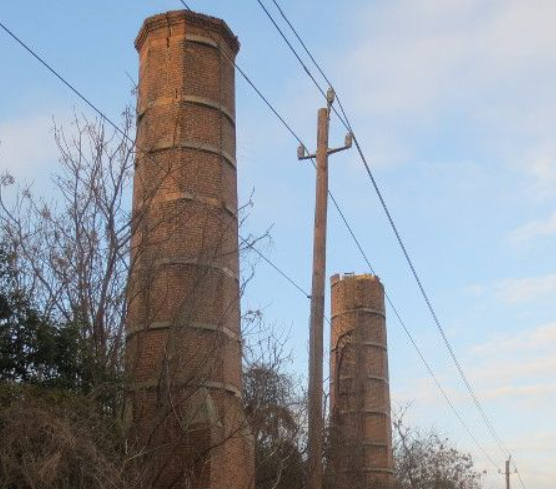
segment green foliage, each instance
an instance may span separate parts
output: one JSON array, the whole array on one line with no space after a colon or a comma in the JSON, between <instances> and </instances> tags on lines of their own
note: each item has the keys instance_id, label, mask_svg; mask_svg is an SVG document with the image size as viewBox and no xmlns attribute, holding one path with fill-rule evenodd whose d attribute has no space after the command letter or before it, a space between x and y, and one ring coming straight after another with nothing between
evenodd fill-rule
<instances>
[{"instance_id":1,"label":"green foliage","mask_svg":"<svg viewBox=\"0 0 556 489\"><path fill-rule=\"evenodd\" d=\"M41 316L37 309L33 307L32 301L28 294L18 286L17 277L13 257L0 245L0 382L37 384L45 387L86 392L91 391L101 378L107 380L106 376L92 352L88 341L83 335L83 329L77 323L55 323Z\"/></svg>"}]
</instances>

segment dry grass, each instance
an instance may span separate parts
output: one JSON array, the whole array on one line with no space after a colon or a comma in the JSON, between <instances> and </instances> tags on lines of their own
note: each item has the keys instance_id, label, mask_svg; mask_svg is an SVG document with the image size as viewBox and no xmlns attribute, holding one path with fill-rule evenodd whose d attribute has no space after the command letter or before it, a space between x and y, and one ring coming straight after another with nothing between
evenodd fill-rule
<instances>
[{"instance_id":1,"label":"dry grass","mask_svg":"<svg viewBox=\"0 0 556 489\"><path fill-rule=\"evenodd\" d=\"M118 431L117 426L101 413L95 402L87 398L59 394L43 393L34 389L13 388L0 394L0 489L113 489L129 487L124 481Z\"/></svg>"}]
</instances>

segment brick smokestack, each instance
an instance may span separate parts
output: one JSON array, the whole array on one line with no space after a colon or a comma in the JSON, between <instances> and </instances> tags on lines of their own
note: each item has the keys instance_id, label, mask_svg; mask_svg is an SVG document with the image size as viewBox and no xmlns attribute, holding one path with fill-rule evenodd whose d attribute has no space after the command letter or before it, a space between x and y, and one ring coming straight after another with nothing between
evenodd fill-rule
<instances>
[{"instance_id":1,"label":"brick smokestack","mask_svg":"<svg viewBox=\"0 0 556 489\"><path fill-rule=\"evenodd\" d=\"M378 277L371 275L334 275L331 279L331 290L332 313L330 383L331 407L331 456L337 489L391 488L393 480L393 464L386 326L385 322L384 289Z\"/></svg>"},{"instance_id":2,"label":"brick smokestack","mask_svg":"<svg viewBox=\"0 0 556 489\"><path fill-rule=\"evenodd\" d=\"M239 42L223 20L184 11L176 11L150 17L145 21L136 40L140 61L138 96L137 160L134 182L133 209L132 271L130 276L126 366L131 382L125 416L130 426L130 439L147 453L142 463L154 488L247 489L253 486L254 462L252 437L245 423L242 406L240 307L237 201L235 107L235 72L227 58L234 59L239 49Z\"/></svg>"}]
</instances>

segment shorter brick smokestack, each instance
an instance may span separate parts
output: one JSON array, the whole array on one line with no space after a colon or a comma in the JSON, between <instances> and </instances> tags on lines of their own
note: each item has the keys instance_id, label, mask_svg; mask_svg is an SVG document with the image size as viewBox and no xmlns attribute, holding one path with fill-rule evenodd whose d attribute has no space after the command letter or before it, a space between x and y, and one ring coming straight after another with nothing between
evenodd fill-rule
<instances>
[{"instance_id":1,"label":"shorter brick smokestack","mask_svg":"<svg viewBox=\"0 0 556 489\"><path fill-rule=\"evenodd\" d=\"M331 424L330 455L337 489L390 488L393 482L393 466L387 343L384 300L384 289L378 277L366 275L334 275L331 279L332 310L330 384L332 420Z\"/></svg>"}]
</instances>

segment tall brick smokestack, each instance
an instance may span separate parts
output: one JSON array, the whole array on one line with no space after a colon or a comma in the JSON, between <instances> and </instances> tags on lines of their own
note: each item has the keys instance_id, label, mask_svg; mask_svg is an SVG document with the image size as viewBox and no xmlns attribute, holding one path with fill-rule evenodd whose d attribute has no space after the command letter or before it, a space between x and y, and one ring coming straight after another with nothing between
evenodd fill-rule
<instances>
[{"instance_id":1,"label":"tall brick smokestack","mask_svg":"<svg viewBox=\"0 0 556 489\"><path fill-rule=\"evenodd\" d=\"M371 275L334 275L331 279L332 292L331 371L330 391L331 395L331 458L338 489L390 488L393 481L393 464L386 326L385 322L384 289L378 277Z\"/></svg>"},{"instance_id":2,"label":"tall brick smokestack","mask_svg":"<svg viewBox=\"0 0 556 489\"><path fill-rule=\"evenodd\" d=\"M239 42L223 20L184 11L176 11L150 17L145 21L136 40L140 61L138 97L137 157L133 199L134 225L127 333L127 371L131 380L126 413L132 441L146 453L144 464L153 488L246 489L253 486L254 461L252 440L243 415L242 405L240 307L237 200L235 112L235 72L227 59L234 59L239 49Z\"/></svg>"}]
</instances>

